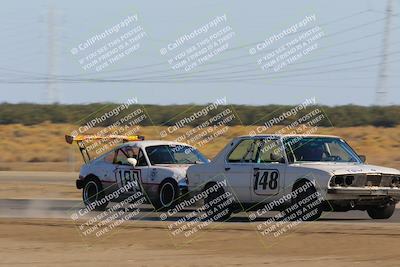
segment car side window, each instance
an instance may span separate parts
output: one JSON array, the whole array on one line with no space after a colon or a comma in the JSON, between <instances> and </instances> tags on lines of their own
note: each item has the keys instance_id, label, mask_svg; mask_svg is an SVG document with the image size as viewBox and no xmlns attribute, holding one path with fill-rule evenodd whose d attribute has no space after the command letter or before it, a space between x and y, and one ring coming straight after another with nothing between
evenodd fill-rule
<instances>
[{"instance_id":1,"label":"car side window","mask_svg":"<svg viewBox=\"0 0 400 267\"><path fill-rule=\"evenodd\" d=\"M279 140L275 139L271 140L272 139L265 139L263 142L262 148L260 149L260 153L258 159L257 158L257 163L268 163L279 162L283 163L284 161L284 153L283 149Z\"/></svg>"},{"instance_id":2,"label":"car side window","mask_svg":"<svg viewBox=\"0 0 400 267\"><path fill-rule=\"evenodd\" d=\"M115 159L114 164L123 165L132 165L126 160L129 158L134 158L138 161L136 166L147 166L147 162L141 149L140 149L136 147L124 147L119 149L118 150Z\"/></svg>"},{"instance_id":3,"label":"car side window","mask_svg":"<svg viewBox=\"0 0 400 267\"><path fill-rule=\"evenodd\" d=\"M114 162L114 164L121 165L130 165L128 161L127 160L128 156L126 152L121 148L119 149L118 149Z\"/></svg>"},{"instance_id":4,"label":"car side window","mask_svg":"<svg viewBox=\"0 0 400 267\"><path fill-rule=\"evenodd\" d=\"M258 153L258 149L261 147L257 144L259 144L260 140L249 139L245 139L241 141L240 142L231 152L228 157L228 162L235 163L244 163L244 162L248 163L255 162Z\"/></svg>"},{"instance_id":5,"label":"car side window","mask_svg":"<svg viewBox=\"0 0 400 267\"><path fill-rule=\"evenodd\" d=\"M115 151L112 151L108 153L103 159L105 162L110 163L112 164L114 160L115 155Z\"/></svg>"},{"instance_id":6,"label":"car side window","mask_svg":"<svg viewBox=\"0 0 400 267\"><path fill-rule=\"evenodd\" d=\"M138 152L138 148L134 148L127 146L118 149L114 162L114 164L123 165L132 165L126 160L129 158L133 158L137 159Z\"/></svg>"},{"instance_id":7,"label":"car side window","mask_svg":"<svg viewBox=\"0 0 400 267\"><path fill-rule=\"evenodd\" d=\"M139 150L137 160L138 161L137 166L147 166L147 162L143 152L140 148Z\"/></svg>"}]
</instances>

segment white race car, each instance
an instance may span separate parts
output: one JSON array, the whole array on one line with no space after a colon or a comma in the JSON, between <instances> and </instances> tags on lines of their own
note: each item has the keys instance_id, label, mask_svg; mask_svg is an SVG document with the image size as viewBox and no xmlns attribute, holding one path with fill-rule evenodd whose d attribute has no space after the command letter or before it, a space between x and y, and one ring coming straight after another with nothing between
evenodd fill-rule
<instances>
[{"instance_id":1,"label":"white race car","mask_svg":"<svg viewBox=\"0 0 400 267\"><path fill-rule=\"evenodd\" d=\"M182 143L154 140L145 141L143 136L101 136L87 135L85 136L66 136L67 143L77 142L85 162L80 171L79 178L76 182L76 187L83 190L82 195L85 205L95 210L105 210L109 202L124 199L139 191L143 192L149 202L157 209L170 208L176 204L176 199L187 192L186 171L189 166L193 164L209 162L198 150L193 147ZM124 143L94 159L90 158L85 142L92 141L104 142L106 140L123 140ZM117 200L114 192L122 192Z\"/></svg>"},{"instance_id":2,"label":"white race car","mask_svg":"<svg viewBox=\"0 0 400 267\"><path fill-rule=\"evenodd\" d=\"M209 163L191 166L187 172L190 196L194 196L221 185L216 192L204 199L210 206L217 198L228 194L235 197L231 202L224 202L230 204L221 219L228 219L232 212L247 211L255 211L260 209L281 210L290 207L299 203L304 204L307 198L318 196L319 202L314 203L312 215L303 219L308 220L314 220L319 218L323 211L333 211L366 210L372 219L386 219L392 216L395 210L395 205L400 199L400 170L364 164L366 156L360 156L340 137L332 136L312 135L306 136L286 135L241 136L234 139ZM275 206L266 204L275 202Z\"/></svg>"}]
</instances>

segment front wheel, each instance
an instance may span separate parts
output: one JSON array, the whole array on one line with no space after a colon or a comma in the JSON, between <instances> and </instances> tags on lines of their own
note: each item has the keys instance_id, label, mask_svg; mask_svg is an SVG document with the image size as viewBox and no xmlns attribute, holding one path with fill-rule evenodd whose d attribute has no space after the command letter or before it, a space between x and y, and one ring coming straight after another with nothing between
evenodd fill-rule
<instances>
[{"instance_id":1,"label":"front wheel","mask_svg":"<svg viewBox=\"0 0 400 267\"><path fill-rule=\"evenodd\" d=\"M298 193L294 200L293 204L298 206L297 210L299 211L299 215L295 217L295 220L300 221L314 221L319 219L322 214L322 202L319 194L313 184L309 181L304 180L296 184L293 189L293 192L298 192Z\"/></svg>"},{"instance_id":2,"label":"front wheel","mask_svg":"<svg viewBox=\"0 0 400 267\"><path fill-rule=\"evenodd\" d=\"M231 217L232 211L230 195L232 195L228 192L224 192L226 191L220 187L215 191L207 193L211 188L215 184L209 184L204 190L208 196L204 199L205 209L207 216L207 220L214 221L227 221Z\"/></svg>"},{"instance_id":3,"label":"front wheel","mask_svg":"<svg viewBox=\"0 0 400 267\"><path fill-rule=\"evenodd\" d=\"M367 212L371 219L386 219L390 218L393 214L395 210L395 203L390 203L382 207L375 207L367 209Z\"/></svg>"},{"instance_id":4,"label":"front wheel","mask_svg":"<svg viewBox=\"0 0 400 267\"><path fill-rule=\"evenodd\" d=\"M179 189L177 184L174 180L170 179L167 179L162 182L159 187L158 192L158 199L153 203L154 207L158 210L165 210L170 209L175 207L177 200L179 196Z\"/></svg>"}]
</instances>

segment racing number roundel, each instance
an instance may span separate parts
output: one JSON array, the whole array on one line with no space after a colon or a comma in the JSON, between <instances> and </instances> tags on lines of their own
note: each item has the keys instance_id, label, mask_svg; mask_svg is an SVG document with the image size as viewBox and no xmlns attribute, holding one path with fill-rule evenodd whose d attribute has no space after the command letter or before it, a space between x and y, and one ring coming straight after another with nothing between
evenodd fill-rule
<instances>
[{"instance_id":1,"label":"racing number roundel","mask_svg":"<svg viewBox=\"0 0 400 267\"><path fill-rule=\"evenodd\" d=\"M279 191L279 183L280 175L278 170L274 169L255 169L254 174L253 189L255 193L255 194L262 195L273 195L278 193Z\"/></svg>"},{"instance_id":2,"label":"racing number roundel","mask_svg":"<svg viewBox=\"0 0 400 267\"><path fill-rule=\"evenodd\" d=\"M140 173L136 170L132 170L120 168L115 169L115 178L117 182L119 187L127 187L127 191L136 192L141 191L140 184Z\"/></svg>"}]
</instances>

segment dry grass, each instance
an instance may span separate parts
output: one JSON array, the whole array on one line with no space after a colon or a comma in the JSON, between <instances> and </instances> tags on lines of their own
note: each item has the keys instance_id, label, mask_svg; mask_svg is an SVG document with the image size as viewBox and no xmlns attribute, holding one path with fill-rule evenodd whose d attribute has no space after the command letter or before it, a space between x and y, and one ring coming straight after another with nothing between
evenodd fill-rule
<instances>
[{"instance_id":1,"label":"dry grass","mask_svg":"<svg viewBox=\"0 0 400 267\"><path fill-rule=\"evenodd\" d=\"M64 138L64 134L70 132L76 128L72 125L62 124L50 124L46 123L32 126L14 125L0 125L0 170L77 170L82 162L77 147L66 144ZM335 128L319 128L317 133L324 134L340 135L349 142L358 153L366 155L369 163L391 167L400 168L400 156L398 152L400 145L400 126L393 128L378 128L371 126L367 127ZM235 136L248 134L250 131L254 130L254 126L236 126L230 128L225 134L213 140L199 149L206 155L211 158L219 151ZM159 131L167 129L164 127L148 126L150 127L141 127L139 134L147 136L146 139L160 139ZM180 136L185 134L190 129L184 128L164 138L168 140L173 140ZM91 132L96 132L102 130L98 128ZM278 129L271 129L272 133Z\"/></svg>"}]
</instances>

